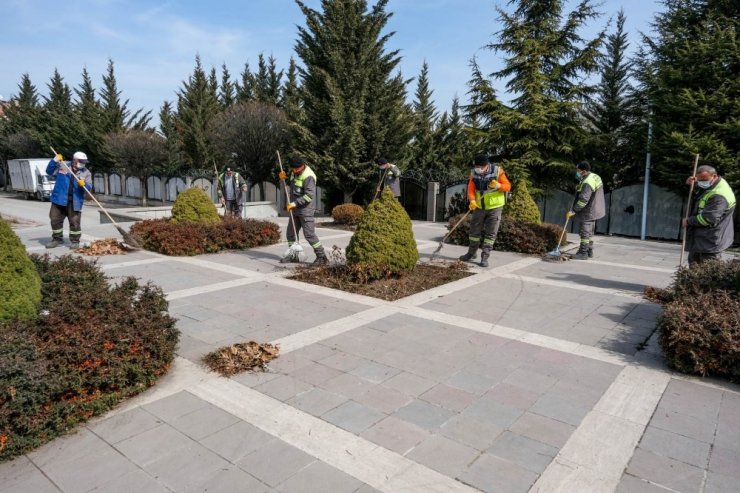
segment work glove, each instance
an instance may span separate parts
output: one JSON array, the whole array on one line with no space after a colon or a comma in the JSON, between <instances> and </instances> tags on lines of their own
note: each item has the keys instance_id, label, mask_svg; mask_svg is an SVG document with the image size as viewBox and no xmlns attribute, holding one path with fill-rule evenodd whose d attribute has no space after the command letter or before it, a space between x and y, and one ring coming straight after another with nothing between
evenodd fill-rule
<instances>
[{"instance_id":1,"label":"work glove","mask_svg":"<svg viewBox=\"0 0 740 493\"><path fill-rule=\"evenodd\" d=\"M84 187L85 185L85 180L83 179L79 179L78 178L77 183L80 187Z\"/></svg>"},{"instance_id":2,"label":"work glove","mask_svg":"<svg viewBox=\"0 0 740 493\"><path fill-rule=\"evenodd\" d=\"M291 202L287 204L287 210L290 211L296 207L296 204L293 202Z\"/></svg>"},{"instance_id":3,"label":"work glove","mask_svg":"<svg viewBox=\"0 0 740 493\"><path fill-rule=\"evenodd\" d=\"M489 189L493 189L496 190L500 188L500 183L495 179L494 179L489 182L488 187Z\"/></svg>"},{"instance_id":4,"label":"work glove","mask_svg":"<svg viewBox=\"0 0 740 493\"><path fill-rule=\"evenodd\" d=\"M576 213L575 212L571 210L566 213L566 219L570 219L576 215Z\"/></svg>"},{"instance_id":5,"label":"work glove","mask_svg":"<svg viewBox=\"0 0 740 493\"><path fill-rule=\"evenodd\" d=\"M282 171L280 171L278 176L281 181L285 181L287 179L287 175L286 172Z\"/></svg>"},{"instance_id":6,"label":"work glove","mask_svg":"<svg viewBox=\"0 0 740 493\"><path fill-rule=\"evenodd\" d=\"M59 153L58 155L57 153L54 159L55 161L59 162L63 161L63 157L62 154Z\"/></svg>"},{"instance_id":7,"label":"work glove","mask_svg":"<svg viewBox=\"0 0 740 493\"><path fill-rule=\"evenodd\" d=\"M471 200L469 204L469 209L470 211L474 211L477 209L479 209L479 206L475 200Z\"/></svg>"}]
</instances>

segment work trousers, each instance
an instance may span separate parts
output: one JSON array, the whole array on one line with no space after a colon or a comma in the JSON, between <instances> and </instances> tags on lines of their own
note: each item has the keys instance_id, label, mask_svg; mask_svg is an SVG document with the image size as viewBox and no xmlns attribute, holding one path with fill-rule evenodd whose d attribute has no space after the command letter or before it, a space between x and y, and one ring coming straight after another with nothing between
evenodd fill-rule
<instances>
[{"instance_id":1,"label":"work trousers","mask_svg":"<svg viewBox=\"0 0 740 493\"><path fill-rule=\"evenodd\" d=\"M711 260L722 260L722 252L710 253L693 252L689 252L688 257L689 267L694 266L706 261Z\"/></svg>"},{"instance_id":2,"label":"work trousers","mask_svg":"<svg viewBox=\"0 0 740 493\"><path fill-rule=\"evenodd\" d=\"M581 221L579 230L580 242L582 244L588 245L592 238L594 233L595 229L596 220L589 220L585 221Z\"/></svg>"},{"instance_id":3,"label":"work trousers","mask_svg":"<svg viewBox=\"0 0 740 493\"><path fill-rule=\"evenodd\" d=\"M240 217L242 216L242 211L243 203L237 200L225 200L225 214Z\"/></svg>"},{"instance_id":4,"label":"work trousers","mask_svg":"<svg viewBox=\"0 0 740 493\"><path fill-rule=\"evenodd\" d=\"M490 252L493 248L502 217L503 207L487 210L477 209L472 213L469 236L469 247L471 250L480 246L484 252Z\"/></svg>"},{"instance_id":5,"label":"work trousers","mask_svg":"<svg viewBox=\"0 0 740 493\"><path fill-rule=\"evenodd\" d=\"M323 254L324 250L322 245L315 231L315 221L313 216L309 217L305 217L295 214L293 214L289 219L287 230L287 238L289 246L298 240L294 234L293 221L295 218L295 232L299 234L302 228L305 238L317 254L320 252Z\"/></svg>"},{"instance_id":6,"label":"work trousers","mask_svg":"<svg viewBox=\"0 0 740 493\"><path fill-rule=\"evenodd\" d=\"M52 235L52 239L62 241L63 237L63 227L65 218L67 218L69 223L69 238L71 243L79 243L81 235L81 211L74 211L72 200L70 199L65 207L52 203L49 215L51 223Z\"/></svg>"}]
</instances>

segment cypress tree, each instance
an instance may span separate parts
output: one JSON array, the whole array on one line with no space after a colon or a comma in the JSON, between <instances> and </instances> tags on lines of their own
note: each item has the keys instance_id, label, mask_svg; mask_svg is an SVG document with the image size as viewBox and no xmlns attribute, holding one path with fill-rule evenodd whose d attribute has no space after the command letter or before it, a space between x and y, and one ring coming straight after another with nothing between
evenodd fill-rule
<instances>
[{"instance_id":1,"label":"cypress tree","mask_svg":"<svg viewBox=\"0 0 740 493\"><path fill-rule=\"evenodd\" d=\"M165 101L160 109L159 115L160 125L159 129L160 133L166 140L166 150L167 156L165 165L163 167L163 172L171 176L181 170L182 166L182 156L180 150L181 145L175 122L175 117L171 103L169 101Z\"/></svg>"},{"instance_id":2,"label":"cypress tree","mask_svg":"<svg viewBox=\"0 0 740 493\"><path fill-rule=\"evenodd\" d=\"M276 59L271 55L266 61L263 54L260 54L258 58L258 72L253 75L255 83L255 96L258 101L275 105L279 104L280 96L281 80L283 75L283 71L278 71L276 65Z\"/></svg>"},{"instance_id":3,"label":"cypress tree","mask_svg":"<svg viewBox=\"0 0 740 493\"><path fill-rule=\"evenodd\" d=\"M56 68L48 84L48 95L44 97L43 114L43 120L45 124L45 141L41 144L51 145L59 152L67 156L76 151L79 145L81 130L78 120L74 116L70 89Z\"/></svg>"},{"instance_id":4,"label":"cypress tree","mask_svg":"<svg viewBox=\"0 0 740 493\"><path fill-rule=\"evenodd\" d=\"M4 137L4 145L9 154L17 158L45 155L41 147L41 142L45 140L44 136L45 126L42 116L42 109L38 92L27 73L23 75L18 86L19 91L17 95L11 98L11 104L5 109L5 117L2 121L2 133Z\"/></svg>"},{"instance_id":5,"label":"cypress tree","mask_svg":"<svg viewBox=\"0 0 740 493\"><path fill-rule=\"evenodd\" d=\"M103 86L100 92L100 103L102 107L103 121L102 133L106 134L120 132L129 128L140 129L146 129L151 119L151 111L145 111L141 108L137 110L132 114L128 107L129 100L121 101L121 93L118 89L116 80L113 60L109 59L106 72L103 76Z\"/></svg>"},{"instance_id":6,"label":"cypress tree","mask_svg":"<svg viewBox=\"0 0 740 493\"><path fill-rule=\"evenodd\" d=\"M236 83L236 96L239 102L246 102L255 100L255 80L248 63L245 63L244 68L241 74L241 83Z\"/></svg>"},{"instance_id":7,"label":"cypress tree","mask_svg":"<svg viewBox=\"0 0 740 493\"><path fill-rule=\"evenodd\" d=\"M413 138L410 148L410 168L428 171L435 171L441 165L438 154L434 137L438 116L432 97L433 91L429 88L428 65L425 60L417 81L417 86L414 100L412 104L413 112Z\"/></svg>"},{"instance_id":8,"label":"cypress tree","mask_svg":"<svg viewBox=\"0 0 740 493\"><path fill-rule=\"evenodd\" d=\"M223 109L230 107L236 102L236 85L231 81L230 74L225 64L222 64L222 73L221 84L219 92L219 100L220 104Z\"/></svg>"},{"instance_id":9,"label":"cypress tree","mask_svg":"<svg viewBox=\"0 0 740 493\"><path fill-rule=\"evenodd\" d=\"M96 97L95 92L89 72L83 67L82 80L79 87L74 90L76 95L76 101L74 107L74 113L79 122L81 131L81 139L78 144L79 148L84 150L92 162L97 164L103 157L103 135L101 131L102 125L102 109Z\"/></svg>"}]
</instances>

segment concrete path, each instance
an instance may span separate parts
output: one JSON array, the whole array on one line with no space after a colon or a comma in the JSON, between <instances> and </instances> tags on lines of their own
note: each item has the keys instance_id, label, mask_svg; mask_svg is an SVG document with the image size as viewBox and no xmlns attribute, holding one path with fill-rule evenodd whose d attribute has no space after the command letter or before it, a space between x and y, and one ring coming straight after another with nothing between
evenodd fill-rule
<instances>
[{"instance_id":1,"label":"concrete path","mask_svg":"<svg viewBox=\"0 0 740 493\"><path fill-rule=\"evenodd\" d=\"M157 283L165 290L182 335L174 368L155 387L68 435L0 467L0 492L174 491L275 492L666 492L735 492L740 478L740 388L725 383L671 374L660 360L653 333L660 308L640 298L643 286L667 286L678 262L678 245L598 236L595 260L547 263L530 256L494 252L491 269L472 268L476 275L393 303L287 280L288 269L277 262L287 245L187 258L171 258L147 252L99 258L99 263L112 279L131 275ZM281 343L282 352L268 373L244 374L227 379L204 370L198 359L218 346L251 339ZM43 252L49 236L48 205L0 194L0 212L37 222L17 231L30 252ZM430 255L445 232L443 224L414 223L414 231L423 261ZM117 236L113 226L99 223L94 208L86 208L83 218L83 240ZM351 233L319 227L318 233L326 247L348 245ZM466 248L444 245L441 258L456 259Z\"/></svg>"}]
</instances>

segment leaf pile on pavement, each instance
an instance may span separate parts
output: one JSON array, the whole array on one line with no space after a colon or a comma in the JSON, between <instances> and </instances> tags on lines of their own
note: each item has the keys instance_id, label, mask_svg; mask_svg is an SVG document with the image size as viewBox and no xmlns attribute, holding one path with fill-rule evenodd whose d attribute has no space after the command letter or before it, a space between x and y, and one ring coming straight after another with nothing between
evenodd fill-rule
<instances>
[{"instance_id":1,"label":"leaf pile on pavement","mask_svg":"<svg viewBox=\"0 0 740 493\"><path fill-rule=\"evenodd\" d=\"M87 256L119 255L123 255L127 254L128 250L120 241L114 238L107 238L105 239L93 241L89 247L83 247L76 249L77 252Z\"/></svg>"},{"instance_id":2,"label":"leaf pile on pavement","mask_svg":"<svg viewBox=\"0 0 740 493\"><path fill-rule=\"evenodd\" d=\"M268 343L258 343L254 341L250 341L246 343L238 343L220 348L204 356L203 361L210 369L219 373L225 376L230 376L244 371L265 370L268 362L278 357L279 353L279 346Z\"/></svg>"}]
</instances>

